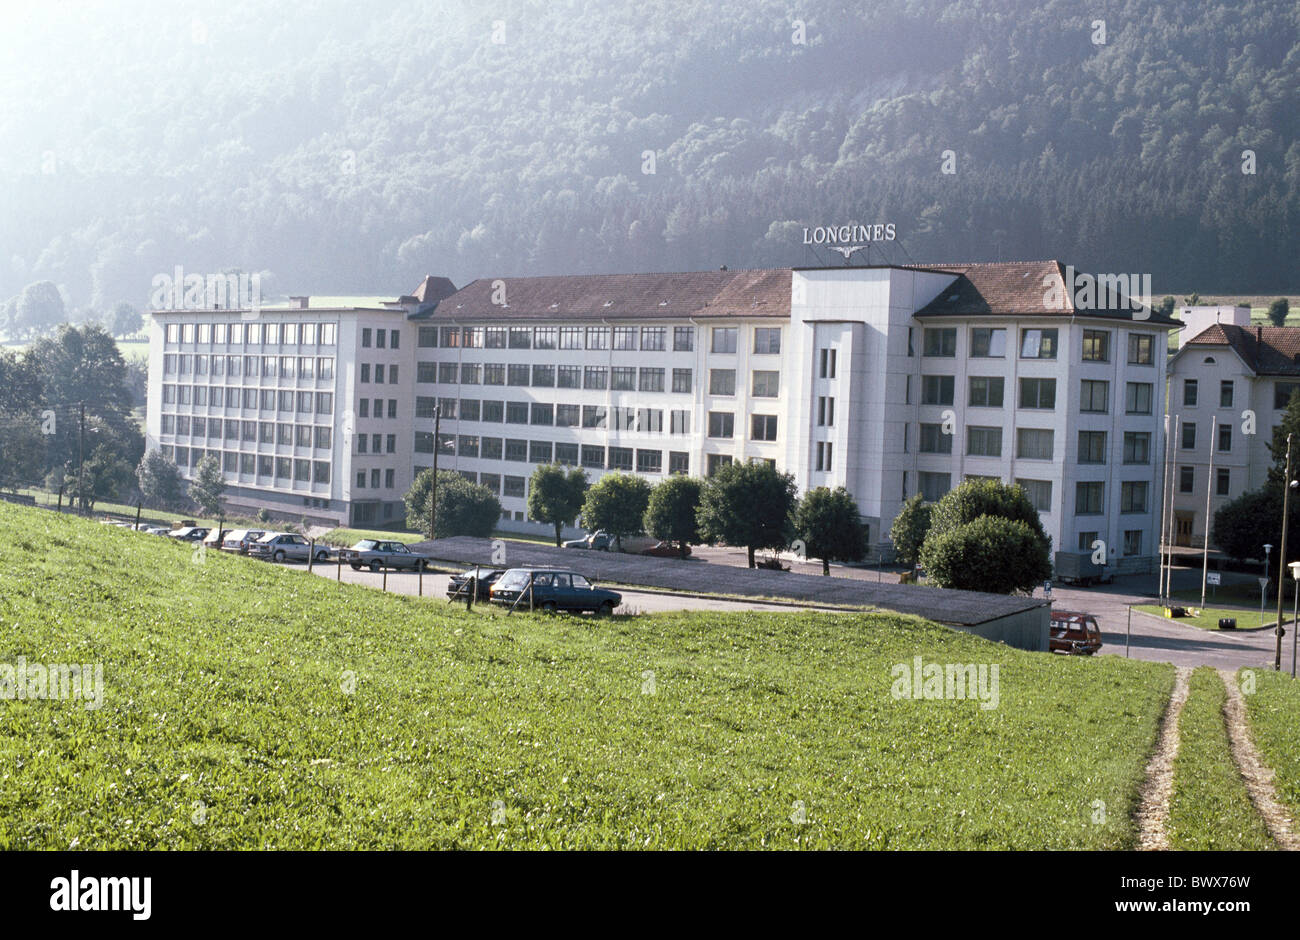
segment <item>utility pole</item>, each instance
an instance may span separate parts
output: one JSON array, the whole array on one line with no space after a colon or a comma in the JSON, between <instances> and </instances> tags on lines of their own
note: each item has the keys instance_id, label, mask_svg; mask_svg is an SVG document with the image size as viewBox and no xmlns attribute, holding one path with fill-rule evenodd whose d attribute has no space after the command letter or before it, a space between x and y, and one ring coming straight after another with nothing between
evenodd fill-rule
<instances>
[{"instance_id":1,"label":"utility pole","mask_svg":"<svg viewBox=\"0 0 1300 940\"><path fill-rule=\"evenodd\" d=\"M1275 671L1281 671L1283 602L1286 568L1287 534L1289 505L1289 494L1291 487L1291 456L1292 434L1287 434L1286 472L1284 482L1284 500L1281 539L1279 553L1279 584L1276 627L1275 632Z\"/></svg>"},{"instance_id":2,"label":"utility pole","mask_svg":"<svg viewBox=\"0 0 1300 940\"><path fill-rule=\"evenodd\" d=\"M1210 527L1211 496L1213 484L1213 457L1217 428L1217 416L1213 416L1211 432L1209 440L1209 466L1207 480L1205 527L1203 550L1203 560L1202 587L1200 605L1203 610L1205 604L1208 567L1208 546Z\"/></svg>"},{"instance_id":3,"label":"utility pole","mask_svg":"<svg viewBox=\"0 0 1300 940\"><path fill-rule=\"evenodd\" d=\"M79 436L78 492L77 497L78 502L84 507L84 443L85 421L85 404L83 400L80 404Z\"/></svg>"},{"instance_id":4,"label":"utility pole","mask_svg":"<svg viewBox=\"0 0 1300 940\"><path fill-rule=\"evenodd\" d=\"M435 428L432 473L432 481L430 501L430 539L436 538L436 511L438 460L438 454L440 443L440 417L441 407L439 403L435 408Z\"/></svg>"},{"instance_id":5,"label":"utility pole","mask_svg":"<svg viewBox=\"0 0 1300 940\"><path fill-rule=\"evenodd\" d=\"M1165 604L1164 586L1165 564L1165 551L1164 540L1168 517L1169 507L1172 497L1169 476L1170 426L1170 419L1167 414L1164 418L1165 454L1162 469L1162 513L1157 541L1158 545L1159 564L1158 593L1161 606Z\"/></svg>"}]
</instances>

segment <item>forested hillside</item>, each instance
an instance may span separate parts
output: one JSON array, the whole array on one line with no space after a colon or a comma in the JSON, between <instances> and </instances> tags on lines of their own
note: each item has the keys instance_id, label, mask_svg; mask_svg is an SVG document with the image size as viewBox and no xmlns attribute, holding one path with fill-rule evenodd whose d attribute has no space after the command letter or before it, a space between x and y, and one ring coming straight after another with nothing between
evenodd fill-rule
<instances>
[{"instance_id":1,"label":"forested hillside","mask_svg":"<svg viewBox=\"0 0 1300 940\"><path fill-rule=\"evenodd\" d=\"M0 53L0 302L37 280L54 280L71 306L105 310L123 299L144 308L155 273L236 268L270 272L275 293L389 293L412 288L426 271L461 282L480 276L819 263L799 242L804 224L896 221L899 237L871 260L944 261L1058 257L1090 270L1152 272L1156 289L1272 293L1295 288L1300 209L1300 7L1292 0L1098 0L874 0L870 3L770 0L607 2L218 2L186 7L160 2L30 6L23 14L6 9ZM1243 173L1243 150L1254 151L1255 173ZM940 172L948 149L956 172Z\"/></svg>"}]
</instances>

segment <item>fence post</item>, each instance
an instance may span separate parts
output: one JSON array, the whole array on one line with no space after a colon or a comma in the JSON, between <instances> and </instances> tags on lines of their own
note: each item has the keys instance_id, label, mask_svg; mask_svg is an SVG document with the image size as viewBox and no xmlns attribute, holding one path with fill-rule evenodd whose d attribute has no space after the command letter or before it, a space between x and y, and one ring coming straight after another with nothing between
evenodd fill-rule
<instances>
[{"instance_id":1,"label":"fence post","mask_svg":"<svg viewBox=\"0 0 1300 940\"><path fill-rule=\"evenodd\" d=\"M341 572L342 560L341 549L337 554L337 566L336 581L341 583Z\"/></svg>"},{"instance_id":2,"label":"fence post","mask_svg":"<svg viewBox=\"0 0 1300 940\"><path fill-rule=\"evenodd\" d=\"M382 590L386 593L387 587L386 589L387 581L388 567L387 563L383 564L382 586Z\"/></svg>"},{"instance_id":3,"label":"fence post","mask_svg":"<svg viewBox=\"0 0 1300 940\"><path fill-rule=\"evenodd\" d=\"M309 542L309 555L307 569L309 573L313 571L313 566L315 558L315 538L311 538Z\"/></svg>"}]
</instances>

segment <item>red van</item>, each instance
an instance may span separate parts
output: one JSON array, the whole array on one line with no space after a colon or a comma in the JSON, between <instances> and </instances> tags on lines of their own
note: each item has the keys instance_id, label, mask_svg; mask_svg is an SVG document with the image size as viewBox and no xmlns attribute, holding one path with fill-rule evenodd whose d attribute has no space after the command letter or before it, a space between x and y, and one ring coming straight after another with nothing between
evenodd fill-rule
<instances>
[{"instance_id":1,"label":"red van","mask_svg":"<svg viewBox=\"0 0 1300 940\"><path fill-rule=\"evenodd\" d=\"M1074 655L1092 655L1100 650L1102 646L1101 634L1095 616L1086 613L1060 610L1052 610L1049 648L1051 652L1062 652Z\"/></svg>"}]
</instances>

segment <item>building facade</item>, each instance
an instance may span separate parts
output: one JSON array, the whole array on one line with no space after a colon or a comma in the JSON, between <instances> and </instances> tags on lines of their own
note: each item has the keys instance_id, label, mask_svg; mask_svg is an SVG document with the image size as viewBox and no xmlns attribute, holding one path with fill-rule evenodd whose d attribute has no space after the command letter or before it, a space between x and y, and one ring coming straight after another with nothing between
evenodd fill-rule
<instances>
[{"instance_id":1,"label":"building facade","mask_svg":"<svg viewBox=\"0 0 1300 940\"><path fill-rule=\"evenodd\" d=\"M1057 551L1090 551L1099 539L1120 571L1153 568L1159 530L1167 330L1178 322L1075 307L1057 261L982 265L892 266L484 279L454 291L445 280L429 278L415 294L365 307L262 310L263 323L299 324L297 333L275 335L276 343L229 342L240 312L187 310L157 313L150 365L150 442L193 466L195 451L218 450L232 485L231 500L314 510L349 525L396 522L413 475L434 462L489 487L503 503L503 528L541 529L526 517L527 480L536 465L552 462L584 467L593 480L608 472L631 472L655 482L675 472L706 476L730 460L766 460L794 476L799 488L845 486L857 499L873 548L888 551L888 528L905 499L916 492L933 501L966 478L987 477L1025 484ZM229 376L230 359L328 359L304 323L333 325L332 377L284 373ZM305 406L304 393L333 395L333 413L282 411L286 391ZM197 404L200 384L224 386L219 403ZM182 357L210 357L203 379ZM227 322L223 344L201 328ZM227 374L211 375L211 356L225 357Z\"/></svg>"}]
</instances>

